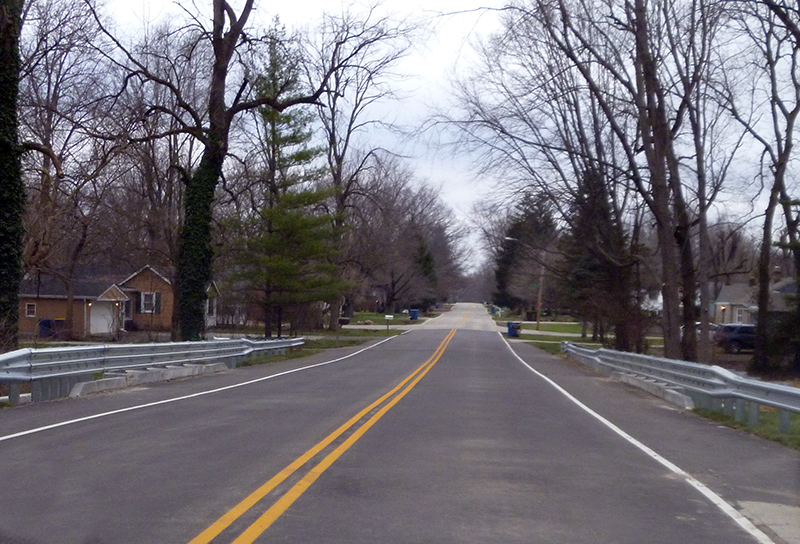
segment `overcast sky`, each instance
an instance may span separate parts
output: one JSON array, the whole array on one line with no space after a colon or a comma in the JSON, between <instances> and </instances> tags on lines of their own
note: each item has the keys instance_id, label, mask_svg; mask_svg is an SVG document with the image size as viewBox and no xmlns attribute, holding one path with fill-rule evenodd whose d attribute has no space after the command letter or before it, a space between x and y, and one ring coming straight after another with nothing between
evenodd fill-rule
<instances>
[{"instance_id":1,"label":"overcast sky","mask_svg":"<svg viewBox=\"0 0 800 544\"><path fill-rule=\"evenodd\" d=\"M382 105L380 114L403 126L412 127L421 125L434 107L446 107L448 103L448 90L453 74L468 66L472 54L470 44L497 28L497 14L477 8L502 4L500 0L478 0L474 3L462 0L383 0L381 10L402 18L408 17L426 22L432 31L424 41L420 41L402 62L397 71L409 77L399 83L402 99ZM383 133L380 140L407 157L417 176L440 188L443 200L465 221L474 201L485 197L492 187L493 180L478 180L472 168L471 159L465 156L453 156L451 152L428 143L432 139L420 134L419 143L412 147L399 141L394 142ZM250 21L255 25L267 25L276 14L287 27L315 25L324 11L341 12L346 5L357 11L363 3L337 3L320 0L294 0L280 2L256 0L256 12ZM180 12L177 3L157 0L108 0L107 6L123 34L135 35L149 22L153 23ZM188 10L193 11L190 2L181 0ZM209 0L195 0L197 5L202 6ZM234 0L233 4L238 7L241 2Z\"/></svg>"}]
</instances>

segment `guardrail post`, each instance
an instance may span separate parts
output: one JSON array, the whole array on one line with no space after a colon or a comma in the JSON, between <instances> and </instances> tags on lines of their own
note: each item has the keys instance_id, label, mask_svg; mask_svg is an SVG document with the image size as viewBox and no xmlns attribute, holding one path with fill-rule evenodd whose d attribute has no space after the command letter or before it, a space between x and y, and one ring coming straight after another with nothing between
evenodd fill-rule
<instances>
[{"instance_id":1,"label":"guardrail post","mask_svg":"<svg viewBox=\"0 0 800 544\"><path fill-rule=\"evenodd\" d=\"M39 402L41 399L41 385L39 381L31 381L31 403Z\"/></svg>"},{"instance_id":2,"label":"guardrail post","mask_svg":"<svg viewBox=\"0 0 800 544\"><path fill-rule=\"evenodd\" d=\"M20 385L17 383L10 383L9 386L9 393L8 397L9 399L9 403L13 406L18 406L20 403Z\"/></svg>"},{"instance_id":3,"label":"guardrail post","mask_svg":"<svg viewBox=\"0 0 800 544\"><path fill-rule=\"evenodd\" d=\"M760 410L760 404L756 402L751 401L749 404L749 411L748 409L749 420L748 422L750 426L754 427L758 426L759 422Z\"/></svg>"},{"instance_id":4,"label":"guardrail post","mask_svg":"<svg viewBox=\"0 0 800 544\"><path fill-rule=\"evenodd\" d=\"M736 412L736 404L734 399L730 398L724 398L724 414L730 417L734 417Z\"/></svg>"},{"instance_id":5,"label":"guardrail post","mask_svg":"<svg viewBox=\"0 0 800 544\"><path fill-rule=\"evenodd\" d=\"M32 403L48 400L51 398L50 392L51 386L51 380L45 379L39 379L31 382L31 401Z\"/></svg>"},{"instance_id":6,"label":"guardrail post","mask_svg":"<svg viewBox=\"0 0 800 544\"><path fill-rule=\"evenodd\" d=\"M76 377L72 376L62 378L57 381L57 398L67 397L71 391L72 385L77 382Z\"/></svg>"},{"instance_id":7,"label":"guardrail post","mask_svg":"<svg viewBox=\"0 0 800 544\"><path fill-rule=\"evenodd\" d=\"M701 392L695 391L689 393L690 397L695 404L695 407L699 409L704 409L713 410L713 400L710 399L709 396Z\"/></svg>"},{"instance_id":8,"label":"guardrail post","mask_svg":"<svg viewBox=\"0 0 800 544\"><path fill-rule=\"evenodd\" d=\"M744 423L746 419L746 401L742 399L735 399L735 418L739 423Z\"/></svg>"},{"instance_id":9,"label":"guardrail post","mask_svg":"<svg viewBox=\"0 0 800 544\"><path fill-rule=\"evenodd\" d=\"M779 410L779 431L786 434L789 430L791 424L792 414L789 410Z\"/></svg>"}]
</instances>

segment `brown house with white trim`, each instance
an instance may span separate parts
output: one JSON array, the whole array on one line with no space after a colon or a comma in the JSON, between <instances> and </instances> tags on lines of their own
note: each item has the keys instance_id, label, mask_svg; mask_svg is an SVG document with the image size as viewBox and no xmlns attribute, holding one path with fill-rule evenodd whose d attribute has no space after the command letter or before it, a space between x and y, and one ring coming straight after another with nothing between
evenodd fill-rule
<instances>
[{"instance_id":1,"label":"brown house with white trim","mask_svg":"<svg viewBox=\"0 0 800 544\"><path fill-rule=\"evenodd\" d=\"M126 294L128 298L125 303L125 321L127 330L170 331L172 324L172 316L174 305L174 296L171 282L165 276L149 266L145 266L118 284L120 290Z\"/></svg>"},{"instance_id":2,"label":"brown house with white trim","mask_svg":"<svg viewBox=\"0 0 800 544\"><path fill-rule=\"evenodd\" d=\"M52 276L41 276L24 279L20 292L19 328L22 336L69 336L75 338L84 338L88 336L115 336L124 331L171 331L174 306L174 296L171 282L166 275L148 265L118 282L108 275L88 275L72 282L72 331L67 331L69 300L67 283ZM207 328L216 325L216 304L219 293L215 283L209 285L206 318Z\"/></svg>"}]
</instances>

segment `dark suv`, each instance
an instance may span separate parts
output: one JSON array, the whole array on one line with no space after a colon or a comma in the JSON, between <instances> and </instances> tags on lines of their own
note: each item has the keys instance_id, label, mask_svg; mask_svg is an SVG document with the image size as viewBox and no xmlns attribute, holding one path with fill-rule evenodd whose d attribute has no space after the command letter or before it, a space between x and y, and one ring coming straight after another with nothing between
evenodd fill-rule
<instances>
[{"instance_id":1,"label":"dark suv","mask_svg":"<svg viewBox=\"0 0 800 544\"><path fill-rule=\"evenodd\" d=\"M738 353L745 349L754 349L755 345L755 325L749 324L726 324L720 326L714 334L714 342L729 353Z\"/></svg>"}]
</instances>

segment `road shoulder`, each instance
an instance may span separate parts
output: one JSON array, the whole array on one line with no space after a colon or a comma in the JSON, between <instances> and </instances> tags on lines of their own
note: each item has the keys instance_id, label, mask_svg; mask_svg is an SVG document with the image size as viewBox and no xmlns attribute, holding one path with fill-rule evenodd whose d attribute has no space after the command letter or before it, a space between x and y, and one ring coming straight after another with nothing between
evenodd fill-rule
<instances>
[{"instance_id":1,"label":"road shoulder","mask_svg":"<svg viewBox=\"0 0 800 544\"><path fill-rule=\"evenodd\" d=\"M797 522L800 517L800 453L780 445L719 424L703 418L688 410L680 409L653 395L595 372L575 362L564 359L523 343L512 343L513 350L532 367L558 384L590 408L648 447L678 466L710 488L778 542L800 544L800 528Z\"/></svg>"}]
</instances>

